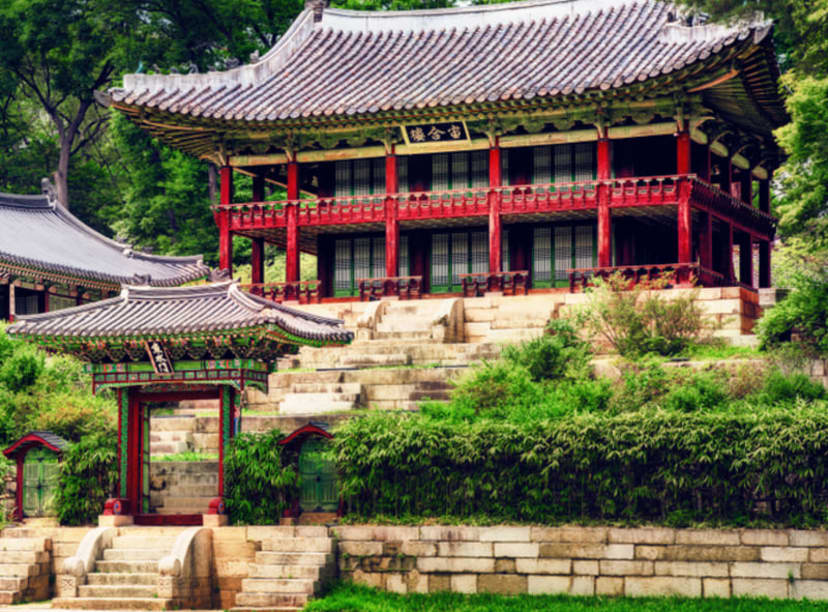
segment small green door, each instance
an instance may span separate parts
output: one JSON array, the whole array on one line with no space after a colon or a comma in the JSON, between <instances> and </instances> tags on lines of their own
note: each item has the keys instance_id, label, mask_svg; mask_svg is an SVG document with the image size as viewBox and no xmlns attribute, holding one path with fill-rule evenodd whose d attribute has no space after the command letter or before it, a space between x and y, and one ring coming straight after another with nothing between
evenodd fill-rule
<instances>
[{"instance_id":1,"label":"small green door","mask_svg":"<svg viewBox=\"0 0 828 612\"><path fill-rule=\"evenodd\" d=\"M304 512L333 512L338 509L339 501L339 484L334 462L327 454L329 446L326 440L314 437L309 439L302 445L299 456L300 492L300 506Z\"/></svg>"},{"instance_id":2,"label":"small green door","mask_svg":"<svg viewBox=\"0 0 828 612\"><path fill-rule=\"evenodd\" d=\"M26 453L23 466L23 512L26 517L41 517L53 514L54 499L58 480L59 468L56 454L46 449L36 448Z\"/></svg>"}]
</instances>

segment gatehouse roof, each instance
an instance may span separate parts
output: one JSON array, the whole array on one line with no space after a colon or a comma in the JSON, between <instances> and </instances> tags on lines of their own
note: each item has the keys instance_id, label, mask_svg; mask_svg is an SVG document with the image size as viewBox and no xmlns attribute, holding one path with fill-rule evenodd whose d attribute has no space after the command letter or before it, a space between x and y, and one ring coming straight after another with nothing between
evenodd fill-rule
<instances>
[{"instance_id":1,"label":"gatehouse roof","mask_svg":"<svg viewBox=\"0 0 828 612\"><path fill-rule=\"evenodd\" d=\"M620 92L647 97L658 91L668 95L684 83L709 87L708 98L727 107L729 77L710 86L712 69L724 74L739 66L736 80L744 91L737 102L755 104L768 129L786 120L776 87L778 73L769 40L770 23L762 21L726 26L689 21L671 4L653 0L532 0L523 2L419 11L355 11L329 8L304 10L279 42L257 62L221 72L180 75L125 75L123 86L110 90L110 102L127 113L138 109L199 124L212 122L292 124L310 119L383 115L471 105L482 109L506 102L519 112L523 103L544 99L584 99L596 93ZM197 141L198 133L191 131L186 136Z\"/></svg>"},{"instance_id":2,"label":"gatehouse roof","mask_svg":"<svg viewBox=\"0 0 828 612\"><path fill-rule=\"evenodd\" d=\"M7 330L9 334L38 339L116 342L122 340L143 340L193 336L259 336L286 344L338 344L350 342L354 335L345 329L342 321L300 311L242 291L234 281L188 287L158 288L143 286L125 286L118 297L53 312L19 317Z\"/></svg>"},{"instance_id":3,"label":"gatehouse roof","mask_svg":"<svg viewBox=\"0 0 828 612\"><path fill-rule=\"evenodd\" d=\"M174 286L204 277L210 272L202 260L202 256L172 257L148 254L133 250L130 246L107 238L83 223L73 215L47 191L40 195L25 195L0 193L0 274L35 276L53 281L116 289L121 285L131 283L144 283L154 286Z\"/></svg>"}]
</instances>

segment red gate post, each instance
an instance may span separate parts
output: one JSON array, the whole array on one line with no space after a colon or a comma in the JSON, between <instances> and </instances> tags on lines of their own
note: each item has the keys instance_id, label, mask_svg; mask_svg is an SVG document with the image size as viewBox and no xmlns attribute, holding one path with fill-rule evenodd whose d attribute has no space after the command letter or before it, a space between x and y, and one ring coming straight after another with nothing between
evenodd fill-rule
<instances>
[{"instance_id":1,"label":"red gate post","mask_svg":"<svg viewBox=\"0 0 828 612\"><path fill-rule=\"evenodd\" d=\"M499 146L499 140L496 136L494 144L489 150L489 194L488 198L489 210L489 270L490 274L500 273L501 269L501 217L500 212L501 194L497 188L502 184L501 161L501 150Z\"/></svg>"},{"instance_id":2,"label":"red gate post","mask_svg":"<svg viewBox=\"0 0 828 612\"><path fill-rule=\"evenodd\" d=\"M286 263L285 282L298 282L300 277L299 262L298 231L298 216L299 182L299 169L297 161L290 161L287 165L287 198L289 202L286 208L287 237L286 242Z\"/></svg>"},{"instance_id":3,"label":"red gate post","mask_svg":"<svg viewBox=\"0 0 828 612\"><path fill-rule=\"evenodd\" d=\"M677 209L678 247L678 256L677 263L683 264L692 262L692 220L690 206L690 188L689 179L681 178L677 187L679 191L679 197ZM677 132L677 174L686 175L690 173L691 153L690 133L685 129Z\"/></svg>"},{"instance_id":4,"label":"red gate post","mask_svg":"<svg viewBox=\"0 0 828 612\"><path fill-rule=\"evenodd\" d=\"M598 190L597 232L598 236L598 267L611 267L611 251L612 237L610 205L610 187L607 181L611 180L611 142L603 133L597 143L597 177L599 181Z\"/></svg>"},{"instance_id":5,"label":"red gate post","mask_svg":"<svg viewBox=\"0 0 828 612\"><path fill-rule=\"evenodd\" d=\"M398 191L397 160L392 144L391 152L386 155L385 162L385 187L386 191L385 202L386 239L385 244L385 264L387 277L399 277L399 238L398 201L394 196Z\"/></svg>"}]
</instances>

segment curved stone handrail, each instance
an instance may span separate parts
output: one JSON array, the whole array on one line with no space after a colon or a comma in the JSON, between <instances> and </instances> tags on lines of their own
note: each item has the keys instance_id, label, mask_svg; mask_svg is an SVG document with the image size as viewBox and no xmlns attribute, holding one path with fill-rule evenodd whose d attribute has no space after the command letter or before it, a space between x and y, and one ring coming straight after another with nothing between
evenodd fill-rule
<instances>
[{"instance_id":1,"label":"curved stone handrail","mask_svg":"<svg viewBox=\"0 0 828 612\"><path fill-rule=\"evenodd\" d=\"M177 537L171 553L159 560L158 594L160 598L171 599L180 606L185 603L194 608L210 608L211 587L210 583L212 552L212 530L204 527L194 527L185 530Z\"/></svg>"},{"instance_id":2,"label":"curved stone handrail","mask_svg":"<svg viewBox=\"0 0 828 612\"><path fill-rule=\"evenodd\" d=\"M78 585L85 584L87 574L94 569L95 563L102 550L110 546L113 538L117 533L117 529L112 527L99 527L91 530L83 537L75 554L64 560L60 578L58 582L58 589L61 597L76 597Z\"/></svg>"}]
</instances>

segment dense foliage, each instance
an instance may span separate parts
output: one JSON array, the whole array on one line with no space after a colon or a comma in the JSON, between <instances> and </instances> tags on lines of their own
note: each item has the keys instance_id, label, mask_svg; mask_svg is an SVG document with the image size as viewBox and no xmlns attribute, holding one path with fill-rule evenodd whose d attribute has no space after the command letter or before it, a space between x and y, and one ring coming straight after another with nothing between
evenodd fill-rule
<instances>
[{"instance_id":1,"label":"dense foliage","mask_svg":"<svg viewBox=\"0 0 828 612\"><path fill-rule=\"evenodd\" d=\"M828 438L828 415L822 406L769 409L736 413L695 411L639 411L615 415L592 413L547 420L454 422L411 416L375 414L343 424L333 441L349 511L361 517L447 517L549 523L572 521L651 521L674 525L707 522L741 525L759 519L804 526L828 523L825 510Z\"/></svg>"},{"instance_id":2,"label":"dense foliage","mask_svg":"<svg viewBox=\"0 0 828 612\"><path fill-rule=\"evenodd\" d=\"M82 373L80 361L66 356L48 356L33 345L7 336L4 329L0 327L0 444L8 443L31 430L49 430L71 441L78 440L83 435L95 432L114 433L115 411L113 399L107 395L95 396L91 392L88 376Z\"/></svg>"},{"instance_id":3,"label":"dense foliage","mask_svg":"<svg viewBox=\"0 0 828 612\"><path fill-rule=\"evenodd\" d=\"M55 500L55 505L60 523L64 525L82 525L94 523L108 497L115 496L118 477L117 446L117 437L110 433L97 433L87 435L64 452L60 468L59 484Z\"/></svg>"},{"instance_id":4,"label":"dense foliage","mask_svg":"<svg viewBox=\"0 0 828 612\"><path fill-rule=\"evenodd\" d=\"M765 348L778 348L790 342L803 349L806 354L828 356L828 278L824 274L819 278L800 275L794 278L790 293L777 304L768 310L759 321L756 332Z\"/></svg>"},{"instance_id":5,"label":"dense foliage","mask_svg":"<svg viewBox=\"0 0 828 612\"><path fill-rule=\"evenodd\" d=\"M278 443L284 435L276 429L264 434L241 434L233 439L228 453L225 459L225 500L228 514L232 524L278 524L288 504L288 500L296 497L298 489L298 475L293 464L286 460L286 448Z\"/></svg>"}]
</instances>

